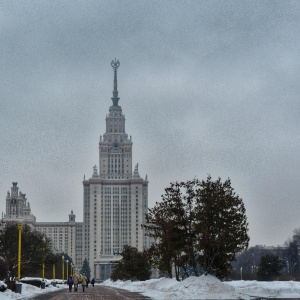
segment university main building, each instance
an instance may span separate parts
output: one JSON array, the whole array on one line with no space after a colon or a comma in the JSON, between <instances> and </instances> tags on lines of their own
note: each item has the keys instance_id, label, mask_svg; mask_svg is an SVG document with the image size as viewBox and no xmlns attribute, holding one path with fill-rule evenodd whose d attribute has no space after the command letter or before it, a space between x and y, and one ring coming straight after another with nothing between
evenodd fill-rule
<instances>
[{"instance_id":1,"label":"university main building","mask_svg":"<svg viewBox=\"0 0 300 300\"><path fill-rule=\"evenodd\" d=\"M136 247L140 251L149 246L141 225L145 223L145 215L148 209L148 185L147 174L144 180L140 175L137 163L133 171L132 162L132 140L125 131L125 117L119 104L117 85L117 71L120 64L116 59L111 64L114 71L114 78L112 104L106 117L106 132L100 137L99 146L99 168L94 165L92 177L83 181L83 222L75 222L75 216L71 210L68 222L36 222L36 218L31 213L31 209L25 195L18 191L17 183L14 182L11 191L7 193L6 202L6 213L2 217L3 221L14 221L26 223L52 239L54 252L65 252L72 258L76 268L81 268L83 260L87 259L91 268L91 276L98 280L104 280L110 276L111 270L111 262L121 258L120 253L125 245Z\"/></svg>"}]
</instances>

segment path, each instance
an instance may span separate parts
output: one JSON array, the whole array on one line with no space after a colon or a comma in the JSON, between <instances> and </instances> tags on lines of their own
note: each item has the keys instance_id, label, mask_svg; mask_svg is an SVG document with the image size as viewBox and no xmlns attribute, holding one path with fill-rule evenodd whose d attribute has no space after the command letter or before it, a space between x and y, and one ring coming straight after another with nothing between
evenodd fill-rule
<instances>
[{"instance_id":1,"label":"path","mask_svg":"<svg viewBox=\"0 0 300 300\"><path fill-rule=\"evenodd\" d=\"M69 292L68 288L63 288L58 291L50 293L42 294L36 296L30 299L39 300L141 300L152 299L135 292L129 292L129 291L105 286L100 284L93 287L90 284L89 287L85 289L85 292L82 292L81 286L79 287L78 292Z\"/></svg>"}]
</instances>

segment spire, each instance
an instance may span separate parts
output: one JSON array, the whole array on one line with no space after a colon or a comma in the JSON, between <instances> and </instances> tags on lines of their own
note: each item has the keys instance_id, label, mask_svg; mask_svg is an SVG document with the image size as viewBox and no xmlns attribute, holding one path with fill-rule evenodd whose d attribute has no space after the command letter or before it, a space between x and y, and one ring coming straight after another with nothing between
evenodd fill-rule
<instances>
[{"instance_id":1,"label":"spire","mask_svg":"<svg viewBox=\"0 0 300 300\"><path fill-rule=\"evenodd\" d=\"M114 70L114 84L113 97L111 98L113 102L113 106L118 106L118 102L120 98L118 97L117 82L117 70L120 65L120 63L115 57L115 60L112 60L111 65Z\"/></svg>"}]
</instances>

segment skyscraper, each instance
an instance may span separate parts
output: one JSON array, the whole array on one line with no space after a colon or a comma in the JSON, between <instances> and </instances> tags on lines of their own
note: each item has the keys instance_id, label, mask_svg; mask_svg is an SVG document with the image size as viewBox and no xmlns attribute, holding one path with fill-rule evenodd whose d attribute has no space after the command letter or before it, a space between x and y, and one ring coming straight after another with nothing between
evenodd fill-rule
<instances>
[{"instance_id":1,"label":"skyscraper","mask_svg":"<svg viewBox=\"0 0 300 300\"><path fill-rule=\"evenodd\" d=\"M109 277L111 270L111 261L117 260L121 258L119 254L122 250L124 245L129 245L137 248L140 252L149 245L140 224L145 224L145 214L148 209L148 180L146 175L145 179L140 177L137 163L133 171L132 165L133 160L132 153L133 144L132 140L125 131L125 117L119 104L119 100L117 86L117 72L120 65L119 61L115 59L111 63L114 73L112 104L106 117L106 132L100 137L99 148L99 173L97 166L94 166L92 178L83 181L84 194L83 205L83 225L84 229L83 234L83 258L89 261L91 269L91 274L98 280L104 280Z\"/></svg>"}]
</instances>

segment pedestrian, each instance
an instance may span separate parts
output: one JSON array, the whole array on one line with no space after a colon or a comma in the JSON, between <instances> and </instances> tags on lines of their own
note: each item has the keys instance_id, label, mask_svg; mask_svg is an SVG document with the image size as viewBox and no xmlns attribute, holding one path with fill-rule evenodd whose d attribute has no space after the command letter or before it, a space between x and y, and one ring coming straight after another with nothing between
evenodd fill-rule
<instances>
[{"instance_id":1,"label":"pedestrian","mask_svg":"<svg viewBox=\"0 0 300 300\"><path fill-rule=\"evenodd\" d=\"M95 281L94 277L91 281L92 286L94 287Z\"/></svg>"},{"instance_id":2,"label":"pedestrian","mask_svg":"<svg viewBox=\"0 0 300 300\"><path fill-rule=\"evenodd\" d=\"M68 281L67 279L67 283L69 286L69 292L73 291L72 290L73 282L72 276L69 276Z\"/></svg>"},{"instance_id":3,"label":"pedestrian","mask_svg":"<svg viewBox=\"0 0 300 300\"><path fill-rule=\"evenodd\" d=\"M86 276L86 282L87 282L86 286L88 289L88 283L89 285L90 281Z\"/></svg>"},{"instance_id":4,"label":"pedestrian","mask_svg":"<svg viewBox=\"0 0 300 300\"><path fill-rule=\"evenodd\" d=\"M82 287L83 292L85 292L85 287L87 283L87 280L85 276L80 276L82 277L81 281Z\"/></svg>"},{"instance_id":5,"label":"pedestrian","mask_svg":"<svg viewBox=\"0 0 300 300\"><path fill-rule=\"evenodd\" d=\"M77 274L74 274L73 277L74 291L75 292L77 292L78 288L79 279Z\"/></svg>"}]
</instances>

